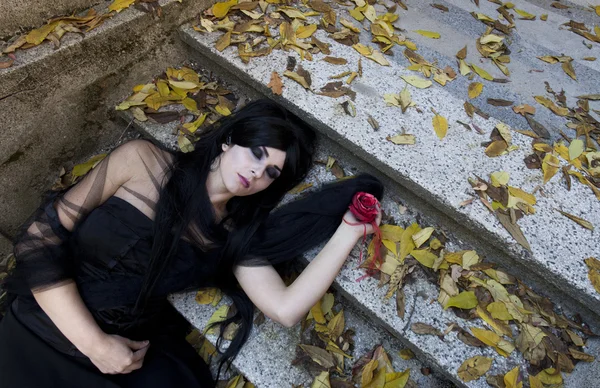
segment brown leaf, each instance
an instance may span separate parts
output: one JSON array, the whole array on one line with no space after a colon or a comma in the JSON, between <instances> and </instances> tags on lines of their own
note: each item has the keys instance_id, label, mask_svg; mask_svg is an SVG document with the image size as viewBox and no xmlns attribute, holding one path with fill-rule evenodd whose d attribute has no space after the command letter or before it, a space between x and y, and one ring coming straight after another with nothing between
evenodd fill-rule
<instances>
[{"instance_id":1,"label":"brown leaf","mask_svg":"<svg viewBox=\"0 0 600 388\"><path fill-rule=\"evenodd\" d=\"M430 335L443 336L442 332L438 329L430 325L420 322L416 322L411 325L411 330L416 334L426 335Z\"/></svg>"},{"instance_id":2,"label":"brown leaf","mask_svg":"<svg viewBox=\"0 0 600 388\"><path fill-rule=\"evenodd\" d=\"M550 139L550 134L546 128L538 122L528 115L524 115L528 123L531 128L536 134L542 138L546 139Z\"/></svg>"},{"instance_id":3,"label":"brown leaf","mask_svg":"<svg viewBox=\"0 0 600 388\"><path fill-rule=\"evenodd\" d=\"M398 316L402 319L404 319L405 315L405 294L403 289L398 289L396 292L396 311Z\"/></svg>"},{"instance_id":4,"label":"brown leaf","mask_svg":"<svg viewBox=\"0 0 600 388\"><path fill-rule=\"evenodd\" d=\"M500 222L504 227L512 236L518 243L531 252L531 248L519 226L515 223L513 223L510 216L498 210L496 210L495 214Z\"/></svg>"},{"instance_id":5,"label":"brown leaf","mask_svg":"<svg viewBox=\"0 0 600 388\"><path fill-rule=\"evenodd\" d=\"M593 362L595 359L595 357L589 354L585 353L573 348L569 348L569 352L574 359L579 360L586 362Z\"/></svg>"},{"instance_id":6,"label":"brown leaf","mask_svg":"<svg viewBox=\"0 0 600 388\"><path fill-rule=\"evenodd\" d=\"M282 90L284 86L282 81L278 73L274 71L273 71L271 75L271 77L270 82L266 85L272 90L275 95L282 95Z\"/></svg>"},{"instance_id":7,"label":"brown leaf","mask_svg":"<svg viewBox=\"0 0 600 388\"><path fill-rule=\"evenodd\" d=\"M589 269L588 273L588 277L596 290L596 291L600 293L600 261L595 258L591 257L584 260Z\"/></svg>"},{"instance_id":8,"label":"brown leaf","mask_svg":"<svg viewBox=\"0 0 600 388\"><path fill-rule=\"evenodd\" d=\"M574 70L572 66L572 61L566 61L568 62L563 62L561 65L562 68L565 73L574 80L577 80L577 78Z\"/></svg>"},{"instance_id":9,"label":"brown leaf","mask_svg":"<svg viewBox=\"0 0 600 388\"><path fill-rule=\"evenodd\" d=\"M467 54L467 45L457 52L456 57L459 59L465 59Z\"/></svg>"},{"instance_id":10,"label":"brown leaf","mask_svg":"<svg viewBox=\"0 0 600 388\"><path fill-rule=\"evenodd\" d=\"M378 123L371 115L367 114L368 118L367 119L368 123L371 125L375 132L379 130L379 125Z\"/></svg>"},{"instance_id":11,"label":"brown leaf","mask_svg":"<svg viewBox=\"0 0 600 388\"><path fill-rule=\"evenodd\" d=\"M496 106L501 106L506 107L504 106L509 106L513 105L513 103L515 102L501 99L498 99L488 98L487 101L488 104Z\"/></svg>"},{"instance_id":12,"label":"brown leaf","mask_svg":"<svg viewBox=\"0 0 600 388\"><path fill-rule=\"evenodd\" d=\"M0 61L0 69L5 69L11 67L13 65L14 61L13 59L9 59L8 61Z\"/></svg>"},{"instance_id":13,"label":"brown leaf","mask_svg":"<svg viewBox=\"0 0 600 388\"><path fill-rule=\"evenodd\" d=\"M435 4L431 4L431 6L444 12L448 12L449 10L446 6L439 4L433 3Z\"/></svg>"},{"instance_id":14,"label":"brown leaf","mask_svg":"<svg viewBox=\"0 0 600 388\"><path fill-rule=\"evenodd\" d=\"M332 355L324 349L314 346L310 345L300 344L299 347L307 353L311 358L315 362L319 365L327 369L335 367L335 362Z\"/></svg>"},{"instance_id":15,"label":"brown leaf","mask_svg":"<svg viewBox=\"0 0 600 388\"><path fill-rule=\"evenodd\" d=\"M343 58L327 56L328 57L324 57L323 60L329 63L336 65L343 65L348 63L348 61L347 60Z\"/></svg>"},{"instance_id":16,"label":"brown leaf","mask_svg":"<svg viewBox=\"0 0 600 388\"><path fill-rule=\"evenodd\" d=\"M493 360L482 356L475 356L464 361L462 365L459 367L457 372L460 378L465 382L467 382L478 379L487 372L490 368Z\"/></svg>"}]
</instances>

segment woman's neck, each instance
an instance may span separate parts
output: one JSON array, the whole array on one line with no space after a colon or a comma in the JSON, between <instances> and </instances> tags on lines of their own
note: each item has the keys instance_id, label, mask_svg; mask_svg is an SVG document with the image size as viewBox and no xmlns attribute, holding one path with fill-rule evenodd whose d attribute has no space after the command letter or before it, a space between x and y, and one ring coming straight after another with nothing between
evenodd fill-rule
<instances>
[{"instance_id":1,"label":"woman's neck","mask_svg":"<svg viewBox=\"0 0 600 388\"><path fill-rule=\"evenodd\" d=\"M206 184L207 191L209 199L215 209L219 213L224 214L226 207L228 201L234 196L226 187L222 179L219 169L215 171L210 171L207 177Z\"/></svg>"}]
</instances>

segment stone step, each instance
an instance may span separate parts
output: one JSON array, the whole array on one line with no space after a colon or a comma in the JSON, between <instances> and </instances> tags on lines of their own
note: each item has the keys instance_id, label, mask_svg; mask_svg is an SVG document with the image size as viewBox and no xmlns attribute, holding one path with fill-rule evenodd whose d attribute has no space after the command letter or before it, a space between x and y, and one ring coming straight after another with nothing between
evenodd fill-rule
<instances>
[{"instance_id":1,"label":"stone step","mask_svg":"<svg viewBox=\"0 0 600 388\"><path fill-rule=\"evenodd\" d=\"M0 232L13 238L18 226L37 208L41 192L49 188L63 164L84 156L114 142L121 136L122 129L110 124L115 120L107 112L107 106L111 107L135 86L133 75L150 77L174 62L184 61L190 49L177 38L176 28L211 4L210 0L193 1L161 0L163 15L160 19L132 7L114 15L97 28L84 35L69 32L62 37L60 46L57 50L49 40L31 49L15 51L16 59L12 67L0 70L0 184ZM105 13L110 2L96 0L98 13ZM61 7L69 1L53 2L54 12L68 12ZM32 13L47 10L34 7L26 11ZM35 1L19 2L19 8ZM81 6L90 2L72 0ZM5 1L0 8L0 18L6 16L2 11ZM8 6L17 7L14 1L9 1ZM0 49L4 49L4 44L0 43Z\"/></svg>"},{"instance_id":2,"label":"stone step","mask_svg":"<svg viewBox=\"0 0 600 388\"><path fill-rule=\"evenodd\" d=\"M307 370L300 366L295 366L291 363L296 357L296 348L301 342L301 328L299 324L289 329L267 318L260 326L254 326L249 338L232 365L237 371L243 375L258 388L274 388L296 386L310 386L314 378ZM416 359L404 360L398 356L398 352L406 347L384 330L370 323L369 319L354 307L352 303L339 296L335 296L336 304L340 303L344 311L345 327L355 331L353 338L355 342L351 360L345 363L351 365L378 344L382 344L390 357L395 371L410 369L410 377L419 387L440 388L452 388L452 384L432 374L424 375L421 371L425 365ZM230 298L224 298L216 308L209 305L199 305L195 300L195 292L171 295L170 301L183 316L194 326L202 331L214 311L224 304L231 304ZM217 335L210 334L205 337L215 346ZM225 340L225 347L230 344Z\"/></svg>"},{"instance_id":3,"label":"stone step","mask_svg":"<svg viewBox=\"0 0 600 388\"><path fill-rule=\"evenodd\" d=\"M313 61L301 61L297 53L274 50L269 56L252 58L248 64L243 63L234 46L219 52L213 46L223 33L199 33L188 24L181 27L181 38L202 55L261 93L278 101L317 129L421 199L418 208L432 207L453 221L445 224L462 240L475 247L486 247L485 255L546 293L557 295L595 321L600 311L600 296L588 279L584 258L599 255L595 232L582 228L553 209L559 209L584 218L596 226L600 225L600 205L589 188L576 182L568 192L559 173L542 187L544 195L537 194L536 213L520 220L519 224L531 247L531 252L519 245L479 200L464 207L460 204L474 196L468 179L477 176L487 179L492 172L504 170L510 173L510 184L530 192L543 183L542 171L526 169L523 159L531 153L531 138L513 132L513 143L520 148L505 156L490 159L479 144L488 140L490 132L501 119L515 128L525 129L524 120L509 109L482 105L486 97L514 100L515 104L528 103L537 107L536 118L550 128L564 128L565 121L533 102L533 94L544 94L544 79L556 90L564 89L572 107L575 95L595 93L596 80L600 80L597 62L579 61L583 55L594 56L598 51L598 44L589 50L582 44L579 35L559 28L566 14L554 8L543 8L549 14L547 22L516 20L517 28L512 34L514 64L509 64L512 83L501 84L484 81L484 94L472 102L491 115L488 121L476 115L471 121L462 106L467 98L467 78L459 76L445 88L435 84L427 89L408 88L422 113L410 108L403 115L399 108L386 106L382 94L399 92L406 86L399 76L418 74L406 69L407 63L398 46L392 49L391 66L382 66L368 59L362 59L363 76L350 85L356 92L356 118L345 114L340 104L345 99L334 99L308 92L300 85L282 76L289 57L294 57L312 75L312 90L317 91L329 81L328 77L346 70L356 70L360 55L351 48L331 40L323 30L316 30L314 37L331 44L331 56L347 58L348 66L337 66L321 61L323 54L315 54ZM503 77L493 64L480 64L473 42L486 28L466 11L491 12L494 3L482 2L479 10L474 4L455 1L443 3L452 9L448 14L440 12L425 1L400 12L400 18L396 25L408 29L407 37L415 41L425 59L456 68L455 53L466 44L469 48L468 61L481 65L496 77ZM568 48L575 61L574 66L583 81L576 83L558 69L535 58L540 55L556 54L561 47ZM450 126L447 137L440 141L432 129L432 108L447 118ZM417 137L416 146L396 146L385 138L404 131ZM272 71L278 71L286 83L282 96L274 96L268 86ZM438 40L427 39L411 32L413 27L440 31L443 37ZM577 17L591 25L594 15L571 3ZM457 120L474 123L486 131L483 136L458 124ZM344 7L335 3L336 13L357 24ZM532 2L523 2L523 8L539 15L543 11ZM367 113L377 120L381 129L375 132L367 122ZM371 32L361 31L361 43L369 44ZM545 73L528 73L533 65ZM377 4L376 9L379 14L386 9ZM555 129L551 134L556 140L559 131ZM276 39L279 30L271 29L272 34ZM309 18L310 22L317 23L317 18Z\"/></svg>"},{"instance_id":4,"label":"stone step","mask_svg":"<svg viewBox=\"0 0 600 388\"><path fill-rule=\"evenodd\" d=\"M360 246L354 251L334 283L334 287L338 290L360 310L368 316L369 321L387 330L415 353L420 360L460 387L487 387L484 379L463 383L456 372L465 359L478 355L494 358L494 362L488 374L504 374L515 366L524 364L521 355L514 351L509 358L499 357L492 348L482 349L468 346L459 340L453 331L442 339L434 336L418 335L411 330L412 324L419 322L430 324L443 332L450 323L456 323L465 328L486 326L481 322L463 319L450 310L444 310L436 301L439 291L437 284L426 272L415 271L404 288L406 299L406 313L403 319L397 315L394 303L382 303L386 290L377 286L377 281L369 278L361 282L355 280L364 274L364 270L355 268L358 261ZM326 160L328 156L334 157L347 173L366 172L379 176L386 184L386 194L383 204L384 210L398 225L407 226L415 221L423 226L432 226L448 237L447 250L476 249L479 254L487 259L494 257L495 249L466 233L452 220L397 183L389 179L378 170L335 142L321 135L316 160ZM218 83L235 94L241 101L255 99L259 94L242 83L236 82L236 78L206 60L192 66L201 66L200 73L214 75ZM120 112L123 118L148 136L152 137L175 149L178 123L160 124L135 121L129 111ZM306 180L316 185L332 180L334 176L321 165L316 165ZM561 310L570 315L581 311L558 293L549 294ZM580 363L568 378L572 381L584 381L594 369ZM587 350L598 357L597 343L590 339ZM317 248L304 256L307 263L319 252ZM409 208L403 215L399 213L398 203ZM536 290L540 284L525 282ZM504 268L516 275L520 274L513 268ZM567 387L579 386L567 380ZM149 82L140 79L139 83Z\"/></svg>"}]
</instances>

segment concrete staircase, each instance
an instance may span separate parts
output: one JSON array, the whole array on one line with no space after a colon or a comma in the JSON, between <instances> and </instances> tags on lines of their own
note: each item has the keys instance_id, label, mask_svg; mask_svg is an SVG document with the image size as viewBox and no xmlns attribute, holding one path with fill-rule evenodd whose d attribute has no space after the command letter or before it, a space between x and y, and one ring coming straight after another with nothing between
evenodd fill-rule
<instances>
[{"instance_id":1,"label":"concrete staircase","mask_svg":"<svg viewBox=\"0 0 600 388\"><path fill-rule=\"evenodd\" d=\"M244 64L233 47L220 52L213 47L221 33L201 34L192 28L198 23L182 24L210 4L181 3L162 1L168 21L154 22L150 16L132 9L118 15L83 40L72 38L56 51L40 47L15 68L0 71L0 122L15 130L2 130L0 178L7 184L0 185L2 210L7 216L0 227L8 237L34 206L40 187L47 187L57 166L71 159L83 160L96 150L121 139L123 128L107 110L126 97L134 84L146 83L169 66L188 60L198 72L209 74L243 100L271 97L313 125L320 132L319 160L334 157L347 172L369 171L386 182L385 212L401 227L417 222L445 233L448 250L473 249L552 301L567 317L578 312L594 332L600 332L600 296L589 282L583 258L600 256L596 231L585 230L554 211L554 207L575 214L600 227L600 204L589 188L575 182L569 192L558 174L543 187L545 196L537 195L536 213L518 221L531 247L531 252L519 245L479 201L461 206L474 192L466 179L502 170L510 172L510 184L530 192L543 181L540 170L526 170L522 159L531 153L530 139L513 132L513 143L521 148L499 158L488 158L480 145L499 121L520 129L527 129L526 121L509 108L485 105L485 98L500 98L537 106L536 119L545 124L555 141L566 122L534 102L533 95L545 95L544 80L556 91L564 88L571 107L574 96L598 93L600 63L581 60L583 56L600 56L600 45L596 43L589 49L581 43L582 37L559 27L571 18L592 27L599 18L584 9L588 2L570 1L566 11L535 0L519 2L516 6L536 15L549 14L547 22L517 20L511 43L510 83L485 83L482 95L471 102L491 116L486 120L476 115L471 120L462 109L469 80L460 76L443 87L436 84L428 89L409 88L422 113L385 106L383 93L399 93L406 85L399 76L417 74L406 69L408 62L402 55L403 47L393 47L388 68L362 58L363 75L349 86L356 91L356 118L345 114L340 103L348 98L334 99L313 94L286 78L283 96L274 96L267 86L272 70L282 74L291 55L311 74L314 91L327 83L329 76L356 68L360 55L351 48L329 39L321 29L314 36L331 44L331 55L348 59L348 66L334 66L320 60L323 54L316 54L313 61L301 61L296 53L278 50ZM407 314L400 319L393 303L383 304L384 291L373 278L355 282L365 271L355 269L359 251L357 247L333 285L351 311L360 338L376 337L364 350L384 338L388 341L390 355L407 346L420 361L434 371L433 378L419 375L420 364L411 366L411 377L419 386L434 387L450 383L463 387L486 387L485 377L465 384L456 373L463 361L478 354L495 359L488 375L503 374L525 362L517 352L502 358L490 347L480 348L464 345L453 331L443 337L415 334L410 327L417 322L427 323L443 331L452 322L464 328L486 326L481 321L462 318L436 303L439 287L428 271L415 270L405 288ZM496 4L481 1L479 9L471 2L449 0L437 2L449 8L448 14L431 7L431 1L407 1L408 11L398 7L399 25L419 48L418 53L441 68L448 65L456 69L455 53L467 44L469 52L467 61L482 66L498 79L504 76L490 63L481 64L474 43L486 27L468 13L472 11L495 15ZM286 329L269 322L256 329L234 366L259 387L278 387L311 382L304 371L290 367L299 328ZM192 293L172 296L172 303L194 326L202 328L213 310L196 304ZM145 135L174 146L173 124L162 125L134 120L126 111L120 116ZM572 374L564 375L565 387L587 386L599 378L597 361L577 364ZM570 54L579 82L569 79L557 65L548 65L535 56ZM449 119L450 128L443 142L437 138L431 126L430 107ZM77 63L65 67L68 74L89 73L69 82L66 77L42 82L46 65L56 74L62 63ZM398 146L384 140L405 130L418 138L414 146ZM334 177L318 164L307 179L317 185ZM94 125L99 135L79 134L90 109L94 114ZM590 338L584 351L600 357L600 341ZM419 29L437 31L443 36L437 41L411 32ZM466 130L457 120L478 125L485 134ZM112 50L130 33L134 35L129 46ZM375 132L367 122L367 113L378 121L380 130ZM102 96L88 107L81 104L97 92ZM336 5L336 13L352 21L345 7ZM370 44L369 31L361 31L360 42ZM41 113L29 118L33 105L43 106ZM305 265L318 253L317 248L303 257ZM39 101L38 82L48 95ZM50 166L35 170L42 162L53 158ZM154 31L152 39L142 44L148 31ZM51 135L58 127L63 138ZM401 215L398 204L409 209ZM377 3L378 14L386 9ZM48 130L36 129L45 122ZM73 109L63 107L65 99ZM25 85L29 91L18 91Z\"/></svg>"}]
</instances>

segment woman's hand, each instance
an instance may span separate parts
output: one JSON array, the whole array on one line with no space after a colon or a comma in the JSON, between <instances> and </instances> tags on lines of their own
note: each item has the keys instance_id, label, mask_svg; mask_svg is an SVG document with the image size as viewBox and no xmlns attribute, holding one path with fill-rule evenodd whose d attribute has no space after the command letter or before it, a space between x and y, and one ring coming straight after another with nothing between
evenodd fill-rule
<instances>
[{"instance_id":1,"label":"woman's hand","mask_svg":"<svg viewBox=\"0 0 600 388\"><path fill-rule=\"evenodd\" d=\"M365 226L366 228L366 234L369 235L375 232L372 224L366 223L360 223L349 209L344 215L341 225L341 227L345 228L350 233L354 235L357 239L361 237L365 234ZM378 226L380 224L382 217L382 212L380 208L376 217L375 222Z\"/></svg>"},{"instance_id":2,"label":"woman's hand","mask_svg":"<svg viewBox=\"0 0 600 388\"><path fill-rule=\"evenodd\" d=\"M106 335L99 345L95 346L89 351L84 353L101 372L105 374L126 374L142 367L143 361L147 351L150 345L148 341L135 341L116 335Z\"/></svg>"}]
</instances>

